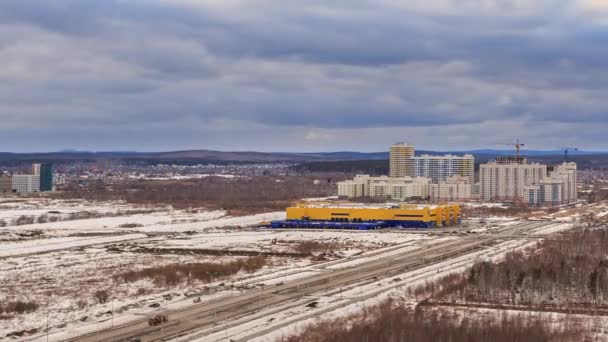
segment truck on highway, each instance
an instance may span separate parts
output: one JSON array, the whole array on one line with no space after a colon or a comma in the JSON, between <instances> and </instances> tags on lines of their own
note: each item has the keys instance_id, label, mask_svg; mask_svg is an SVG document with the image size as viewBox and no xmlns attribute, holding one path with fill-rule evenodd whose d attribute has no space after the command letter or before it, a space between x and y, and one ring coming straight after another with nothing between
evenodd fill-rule
<instances>
[{"instance_id":1,"label":"truck on highway","mask_svg":"<svg viewBox=\"0 0 608 342\"><path fill-rule=\"evenodd\" d=\"M148 321L148 325L151 327L160 325L168 322L168 317L165 315L157 315L153 317L151 317Z\"/></svg>"}]
</instances>

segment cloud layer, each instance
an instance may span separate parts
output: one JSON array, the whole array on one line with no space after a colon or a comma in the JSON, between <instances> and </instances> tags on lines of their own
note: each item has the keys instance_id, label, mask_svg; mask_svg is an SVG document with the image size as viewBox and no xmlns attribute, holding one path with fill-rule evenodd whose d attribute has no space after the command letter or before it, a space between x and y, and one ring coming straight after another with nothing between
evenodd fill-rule
<instances>
[{"instance_id":1,"label":"cloud layer","mask_svg":"<svg viewBox=\"0 0 608 342\"><path fill-rule=\"evenodd\" d=\"M195 148L280 151L385 150L390 142L407 140L423 148L444 149L495 147L519 137L535 149L574 145L587 149L607 149L603 138L608 126L608 7L604 1L442 0L418 1L372 0L299 1L295 0L54 0L5 0L0 6L0 151L43 151L71 148L98 150L167 150Z\"/></svg>"}]
</instances>

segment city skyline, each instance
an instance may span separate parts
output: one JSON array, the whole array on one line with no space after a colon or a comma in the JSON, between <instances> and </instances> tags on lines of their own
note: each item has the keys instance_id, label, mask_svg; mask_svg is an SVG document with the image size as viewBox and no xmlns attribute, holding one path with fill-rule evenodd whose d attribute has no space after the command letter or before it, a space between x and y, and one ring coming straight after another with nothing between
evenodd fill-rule
<instances>
[{"instance_id":1,"label":"city skyline","mask_svg":"<svg viewBox=\"0 0 608 342\"><path fill-rule=\"evenodd\" d=\"M606 72L608 4L596 0L564 1L502 1L466 2L439 0L421 2L361 1L312 2L252 0L51 1L5 1L0 4L0 81L0 152L40 152L73 149L97 151L251 150L268 152L381 151L395 141L409 140L426 149L442 151L500 147L519 136L529 149L552 149L574 145L584 150L605 150L604 133L608 128L608 108Z\"/></svg>"}]
</instances>

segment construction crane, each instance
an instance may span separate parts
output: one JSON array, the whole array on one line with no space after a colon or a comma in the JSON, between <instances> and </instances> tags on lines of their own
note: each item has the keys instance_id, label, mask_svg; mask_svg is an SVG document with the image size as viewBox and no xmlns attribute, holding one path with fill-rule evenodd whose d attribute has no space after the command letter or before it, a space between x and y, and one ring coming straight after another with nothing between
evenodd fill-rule
<instances>
[{"instance_id":1,"label":"construction crane","mask_svg":"<svg viewBox=\"0 0 608 342\"><path fill-rule=\"evenodd\" d=\"M520 142L517 138L515 143L505 144L501 144L504 145L511 146L515 146L516 150L516 157L520 157L520 152L521 148L525 146L525 144L521 143Z\"/></svg>"},{"instance_id":2,"label":"construction crane","mask_svg":"<svg viewBox=\"0 0 608 342\"><path fill-rule=\"evenodd\" d=\"M578 148L574 147L561 147L560 149L564 151L564 158L565 162L568 162L568 152L571 151L578 151Z\"/></svg>"}]
</instances>

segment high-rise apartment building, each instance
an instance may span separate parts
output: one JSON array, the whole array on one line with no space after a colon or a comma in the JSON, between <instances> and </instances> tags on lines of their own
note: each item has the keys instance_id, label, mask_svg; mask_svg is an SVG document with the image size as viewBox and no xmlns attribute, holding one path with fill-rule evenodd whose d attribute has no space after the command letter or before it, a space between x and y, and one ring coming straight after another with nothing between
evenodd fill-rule
<instances>
[{"instance_id":1,"label":"high-rise apartment building","mask_svg":"<svg viewBox=\"0 0 608 342\"><path fill-rule=\"evenodd\" d=\"M402 142L394 144L390 147L390 168L389 177L404 177L408 176L413 177L414 175L413 165L409 162L414 156L415 151L414 146Z\"/></svg>"},{"instance_id":2,"label":"high-rise apartment building","mask_svg":"<svg viewBox=\"0 0 608 342\"><path fill-rule=\"evenodd\" d=\"M470 183L474 184L474 156L470 155L459 156L453 155L429 155L415 156L415 151L414 146L403 143L398 143L391 146L390 151L390 177L421 177L430 178L434 184L443 181L449 177L458 175L468 178Z\"/></svg>"},{"instance_id":3,"label":"high-rise apartment building","mask_svg":"<svg viewBox=\"0 0 608 342\"><path fill-rule=\"evenodd\" d=\"M448 154L448 155L437 156L431 155L424 155L412 158L410 162L413 166L415 176L430 178L433 183L437 183L448 180L446 179L453 176L459 176L466 177L471 185L474 183L474 156L472 155L457 156Z\"/></svg>"},{"instance_id":4,"label":"high-rise apartment building","mask_svg":"<svg viewBox=\"0 0 608 342\"><path fill-rule=\"evenodd\" d=\"M546 178L547 174L547 166L536 163L525 164L518 163L502 164L495 162L480 165L480 198L484 201L493 201L502 200L523 201L524 197L524 187L532 185L539 184L542 179Z\"/></svg>"},{"instance_id":5,"label":"high-rise apartment building","mask_svg":"<svg viewBox=\"0 0 608 342\"><path fill-rule=\"evenodd\" d=\"M553 206L572 203L577 200L577 181L576 177L577 165L574 163L565 163L555 167L548 177L543 179L537 184L531 185L524 188L524 202L530 205Z\"/></svg>"},{"instance_id":6,"label":"high-rise apartment building","mask_svg":"<svg viewBox=\"0 0 608 342\"><path fill-rule=\"evenodd\" d=\"M494 162L480 166L481 199L486 201L499 200L506 200L519 201L531 205L554 206L576 202L577 196L577 165L573 163L566 163L549 168L548 166L536 163L528 163L525 159L509 161L503 158L500 163Z\"/></svg>"},{"instance_id":7,"label":"high-rise apartment building","mask_svg":"<svg viewBox=\"0 0 608 342\"><path fill-rule=\"evenodd\" d=\"M42 164L32 164L32 174L39 176L40 182L40 191L53 191L53 182L54 180L53 175L52 164L46 163Z\"/></svg>"}]
</instances>

